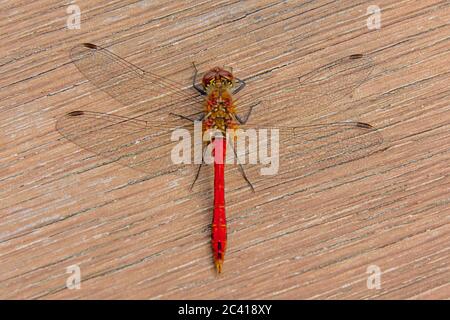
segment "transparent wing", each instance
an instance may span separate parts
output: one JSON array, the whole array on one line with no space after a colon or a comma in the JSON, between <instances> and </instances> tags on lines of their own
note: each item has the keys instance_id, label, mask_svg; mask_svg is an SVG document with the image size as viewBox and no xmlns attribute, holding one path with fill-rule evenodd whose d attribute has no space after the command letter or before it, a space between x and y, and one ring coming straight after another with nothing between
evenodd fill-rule
<instances>
[{"instance_id":1,"label":"transparent wing","mask_svg":"<svg viewBox=\"0 0 450 320\"><path fill-rule=\"evenodd\" d=\"M93 84L113 98L124 106L137 108L138 105L145 104L145 111L153 120L165 120L171 112L187 116L197 114L202 111L201 105L202 97L189 86L184 86L172 80L160 76L150 71L146 71L118 56L107 49L97 45L89 43L82 43L71 49L71 57L72 61L83 75Z\"/></svg>"},{"instance_id":2,"label":"transparent wing","mask_svg":"<svg viewBox=\"0 0 450 320\"><path fill-rule=\"evenodd\" d=\"M66 138L81 147L101 157L131 168L140 171L154 175L172 174L193 175L195 166L185 162L187 155L193 163L195 159L193 134L194 124L180 125L179 121L168 122L164 124L156 123L135 119L89 111L72 111L58 119L56 129ZM202 151L202 145L201 141L197 145Z\"/></svg>"},{"instance_id":3,"label":"transparent wing","mask_svg":"<svg viewBox=\"0 0 450 320\"><path fill-rule=\"evenodd\" d=\"M241 132L237 132L236 139L229 139L229 149L227 161L235 166L229 166L229 171L244 171L247 178L256 189L274 184L274 180L283 181L292 181L315 173L319 171L363 158L380 151L386 147L382 136L377 129L367 124L359 122L336 122L336 123L291 127L243 127ZM355 162L351 164L355 171L361 163Z\"/></svg>"},{"instance_id":4,"label":"transparent wing","mask_svg":"<svg viewBox=\"0 0 450 320\"><path fill-rule=\"evenodd\" d=\"M264 123L270 126L286 126L305 125L317 122L332 122L348 120L354 115L360 113L358 109L348 110L349 106L338 102L350 95L358 87L367 80L373 69L373 62L370 57L360 54L354 54L339 59L318 67L312 70L302 73L301 68L292 67L288 69L257 80L249 86L249 90L236 100L240 116L248 114L250 108L254 106L249 118L249 123L256 125Z\"/></svg>"}]
</instances>

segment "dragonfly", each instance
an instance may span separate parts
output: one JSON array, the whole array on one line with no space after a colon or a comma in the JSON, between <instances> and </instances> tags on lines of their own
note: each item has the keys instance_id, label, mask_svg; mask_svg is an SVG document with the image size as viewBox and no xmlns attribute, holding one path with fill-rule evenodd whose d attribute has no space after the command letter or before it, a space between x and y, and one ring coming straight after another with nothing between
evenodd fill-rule
<instances>
[{"instance_id":1,"label":"dragonfly","mask_svg":"<svg viewBox=\"0 0 450 320\"><path fill-rule=\"evenodd\" d=\"M90 43L82 43L71 48L71 60L78 69L91 83L111 97L128 110L137 111L134 116L100 112L93 110L76 110L66 113L57 120L56 127L60 134L80 147L112 162L156 176L167 175L192 177L190 188L194 188L204 165L212 165L214 173L214 193L211 241L214 265L218 273L222 272L227 243L227 228L225 208L225 176L230 172L238 172L247 186L254 192L265 190L281 183L297 183L304 177L335 166L352 162L383 150L384 139L378 129L368 123L352 120L339 121L339 116L346 113L345 107L336 107L336 102L349 95L369 78L373 68L371 57L361 54L354 54L337 59L301 75L293 66L272 77L256 80L252 90L248 90L247 81L234 76L232 68L222 67L209 68L200 78L197 66L193 63L192 83L184 84L137 66L104 47ZM188 139L197 133L200 139ZM278 191L272 191L271 195L276 197ZM180 148L182 139L184 148Z\"/></svg>"}]
</instances>

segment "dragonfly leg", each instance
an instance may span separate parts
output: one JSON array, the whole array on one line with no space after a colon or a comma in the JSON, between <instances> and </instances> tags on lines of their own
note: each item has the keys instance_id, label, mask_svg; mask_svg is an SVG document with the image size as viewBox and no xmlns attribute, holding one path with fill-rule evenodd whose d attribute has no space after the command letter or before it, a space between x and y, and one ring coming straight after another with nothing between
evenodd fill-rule
<instances>
[{"instance_id":1,"label":"dragonfly leg","mask_svg":"<svg viewBox=\"0 0 450 320\"><path fill-rule=\"evenodd\" d=\"M199 118L197 119L193 119L189 117L182 115L170 112L169 114L172 115L179 117L179 118L193 122L198 121L202 121L204 119L205 115L204 111L203 113L202 111L201 114Z\"/></svg>"},{"instance_id":2,"label":"dragonfly leg","mask_svg":"<svg viewBox=\"0 0 450 320\"><path fill-rule=\"evenodd\" d=\"M246 86L246 82L245 81L238 78L235 79L239 82L238 87L231 93L236 94L240 91Z\"/></svg>"},{"instance_id":3,"label":"dragonfly leg","mask_svg":"<svg viewBox=\"0 0 450 320\"><path fill-rule=\"evenodd\" d=\"M246 117L242 118L238 115L236 113L235 117L241 125L242 124L246 124L249 118L254 107L260 103L258 102L252 105L251 105L249 110L245 116Z\"/></svg>"},{"instance_id":4,"label":"dragonfly leg","mask_svg":"<svg viewBox=\"0 0 450 320\"><path fill-rule=\"evenodd\" d=\"M192 62L193 66L195 70L195 72L193 78L193 87L202 95L207 95L207 93L202 86L201 86L197 84L197 80L198 70L194 62Z\"/></svg>"},{"instance_id":5,"label":"dragonfly leg","mask_svg":"<svg viewBox=\"0 0 450 320\"><path fill-rule=\"evenodd\" d=\"M193 182L192 183L190 187L191 192L195 184L199 177L201 170L202 167L204 163L204 155L207 150L206 148L202 154L202 160L201 164L199 164L196 174L196 175Z\"/></svg>"},{"instance_id":6,"label":"dragonfly leg","mask_svg":"<svg viewBox=\"0 0 450 320\"><path fill-rule=\"evenodd\" d=\"M231 146L233 150L234 154L236 158L236 160L239 166L239 169L244 179L247 183L253 192L255 192L254 186L248 178L242 165L239 161L235 147L231 143Z\"/></svg>"},{"instance_id":7,"label":"dragonfly leg","mask_svg":"<svg viewBox=\"0 0 450 320\"><path fill-rule=\"evenodd\" d=\"M192 191L195 184L199 177L200 173L203 163L202 161L202 163L198 165L198 167L195 178L190 187L189 190Z\"/></svg>"}]
</instances>

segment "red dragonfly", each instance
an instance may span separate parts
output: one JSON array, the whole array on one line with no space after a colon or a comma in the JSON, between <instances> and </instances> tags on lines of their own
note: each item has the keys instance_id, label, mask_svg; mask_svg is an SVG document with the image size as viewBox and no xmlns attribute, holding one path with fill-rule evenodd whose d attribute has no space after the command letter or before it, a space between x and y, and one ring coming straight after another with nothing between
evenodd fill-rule
<instances>
[{"instance_id":1,"label":"red dragonfly","mask_svg":"<svg viewBox=\"0 0 450 320\"><path fill-rule=\"evenodd\" d=\"M369 77L373 67L372 59L360 54L354 54L334 61L301 76L292 68L271 78L260 81L255 80L255 89L234 98L247 84L224 67L214 67L205 73L198 82L198 71L194 63L192 86L185 86L150 71L146 71L118 56L106 48L89 43L83 43L74 47L71 52L72 60L82 74L96 86L126 107L139 115L133 117L85 110L71 111L57 120L57 130L65 137L79 146L102 157L140 171L155 175L192 175L193 187L208 156L212 156L214 171L214 206L212 224L212 245L214 262L218 273L222 272L224 257L227 245L227 230L225 212L225 167L239 170L246 184L254 191L270 188L272 184L289 183L317 171L365 157L382 150L383 140L379 131L369 124L357 121L337 121L345 111L333 106L334 102L351 93ZM196 141L187 140L192 149L180 153L180 136L187 133L193 136L196 121L201 123L202 140ZM189 159L198 159L197 166L193 166ZM183 161L173 161L181 153ZM216 133L204 135L212 130ZM227 147L234 152L226 152Z\"/></svg>"}]
</instances>

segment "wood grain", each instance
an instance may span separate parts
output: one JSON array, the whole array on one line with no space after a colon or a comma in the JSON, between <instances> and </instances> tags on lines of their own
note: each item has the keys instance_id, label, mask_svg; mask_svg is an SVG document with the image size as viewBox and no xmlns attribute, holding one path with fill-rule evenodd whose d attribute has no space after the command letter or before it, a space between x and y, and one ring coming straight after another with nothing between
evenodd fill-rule
<instances>
[{"instance_id":1,"label":"wood grain","mask_svg":"<svg viewBox=\"0 0 450 320\"><path fill-rule=\"evenodd\" d=\"M258 299L450 299L450 168L450 108L449 104L450 56L450 4L447 0L403 1L383 0L376 3L382 10L381 29L369 30L366 25L368 1L81 1L81 30L69 30L66 26L68 1L2 1L0 27L0 298L7 299ZM72 110L114 111L125 115L128 111L87 81L69 60L69 49L80 42L92 42L113 48L114 52L138 65L189 85L194 60L202 71L215 65L231 65L236 75L247 80L250 91L258 85L310 70L352 53L370 54L375 66L370 78L344 103L356 110L357 120L370 123L380 130L388 146L386 150L356 161L320 171L286 186L284 197L273 199L269 190L253 193L235 182L239 177L231 177L227 193L227 209L229 224L229 245L222 276L215 275L210 249L211 180L205 175L192 193L188 189L191 179L169 180L165 177L152 177L98 158L61 137L55 129L56 118ZM66 288L67 268L77 264L81 270L81 290ZM377 265L381 272L381 289L367 289L367 267Z\"/></svg>"}]
</instances>

